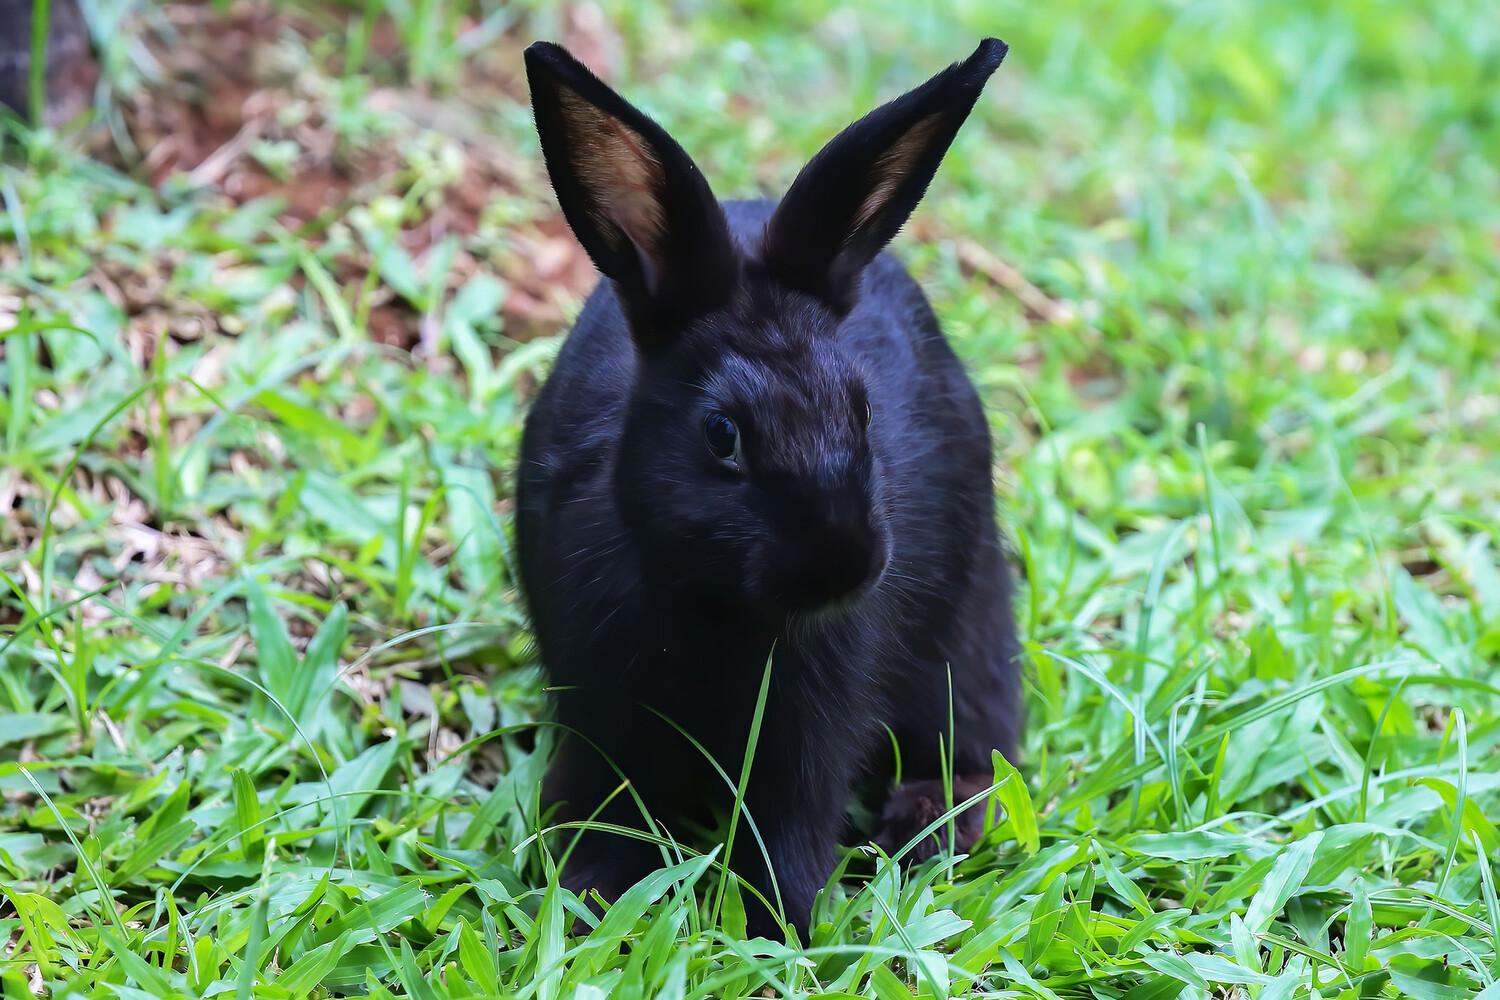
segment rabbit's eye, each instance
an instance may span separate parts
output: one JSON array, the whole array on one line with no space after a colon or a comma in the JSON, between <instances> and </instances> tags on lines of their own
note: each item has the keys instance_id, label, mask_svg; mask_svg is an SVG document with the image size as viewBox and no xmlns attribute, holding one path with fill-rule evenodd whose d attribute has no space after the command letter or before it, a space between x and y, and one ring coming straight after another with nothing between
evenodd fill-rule
<instances>
[{"instance_id":1,"label":"rabbit's eye","mask_svg":"<svg viewBox=\"0 0 1500 1000\"><path fill-rule=\"evenodd\" d=\"M865 400L862 404L862 408L860 412L862 420L862 426L866 428L870 426L872 419L872 409L869 401Z\"/></svg>"},{"instance_id":2,"label":"rabbit's eye","mask_svg":"<svg viewBox=\"0 0 1500 1000\"><path fill-rule=\"evenodd\" d=\"M719 461L737 468L740 452L740 437L738 429L733 420L721 412L712 412L705 418L704 429L705 439L711 452Z\"/></svg>"}]
</instances>

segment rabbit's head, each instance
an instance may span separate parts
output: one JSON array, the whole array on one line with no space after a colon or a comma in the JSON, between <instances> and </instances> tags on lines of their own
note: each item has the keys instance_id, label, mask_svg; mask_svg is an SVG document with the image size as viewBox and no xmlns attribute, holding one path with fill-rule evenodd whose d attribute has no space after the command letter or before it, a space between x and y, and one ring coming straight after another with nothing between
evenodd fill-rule
<instances>
[{"instance_id":1,"label":"rabbit's head","mask_svg":"<svg viewBox=\"0 0 1500 1000\"><path fill-rule=\"evenodd\" d=\"M537 129L554 189L570 226L616 294L635 348L630 397L616 461L616 486L628 529L656 579L717 604L752 614L774 615L844 606L878 583L892 551L884 509L889 491L872 438L894 443L911 414L883 413L868 373L847 346L856 331L834 334L858 301L863 271L906 221L1007 47L989 38L967 59L845 129L805 167L763 227L731 227L699 169L671 137L558 46L536 42L525 53Z\"/></svg>"}]
</instances>

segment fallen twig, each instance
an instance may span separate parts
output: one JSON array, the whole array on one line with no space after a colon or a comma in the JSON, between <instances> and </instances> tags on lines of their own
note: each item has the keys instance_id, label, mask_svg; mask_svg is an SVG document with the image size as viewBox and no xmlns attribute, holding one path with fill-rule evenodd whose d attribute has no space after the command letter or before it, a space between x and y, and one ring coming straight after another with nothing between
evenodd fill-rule
<instances>
[{"instance_id":1,"label":"fallen twig","mask_svg":"<svg viewBox=\"0 0 1500 1000\"><path fill-rule=\"evenodd\" d=\"M1021 272L992 253L970 238L960 237L954 241L960 263L971 270L983 275L1017 298L1030 315L1037 319L1062 326L1071 326L1079 322L1080 316L1073 304L1050 297L1026 278ZM1091 326L1085 326L1089 333L1098 333Z\"/></svg>"}]
</instances>

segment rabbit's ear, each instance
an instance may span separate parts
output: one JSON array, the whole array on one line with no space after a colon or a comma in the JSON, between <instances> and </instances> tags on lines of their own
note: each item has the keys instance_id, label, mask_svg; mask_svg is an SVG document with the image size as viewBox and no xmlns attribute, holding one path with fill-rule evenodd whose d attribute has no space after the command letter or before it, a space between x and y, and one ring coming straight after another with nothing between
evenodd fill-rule
<instances>
[{"instance_id":1,"label":"rabbit's ear","mask_svg":"<svg viewBox=\"0 0 1500 1000\"><path fill-rule=\"evenodd\" d=\"M737 264L723 212L699 170L685 152L661 127L603 83L561 46L538 41L525 49L525 63L536 125L550 178L569 226L601 272L615 282L639 346L646 350L663 345L685 322L725 302L731 290Z\"/></svg>"},{"instance_id":2,"label":"rabbit's ear","mask_svg":"<svg viewBox=\"0 0 1500 1000\"><path fill-rule=\"evenodd\" d=\"M954 137L972 109L985 84L1009 50L1005 43L993 38L984 40L967 60L952 65L921 86L875 110L840 133L803 168L769 222L761 262L783 282L817 296L843 312L852 307L861 272L899 230L919 202Z\"/></svg>"}]
</instances>

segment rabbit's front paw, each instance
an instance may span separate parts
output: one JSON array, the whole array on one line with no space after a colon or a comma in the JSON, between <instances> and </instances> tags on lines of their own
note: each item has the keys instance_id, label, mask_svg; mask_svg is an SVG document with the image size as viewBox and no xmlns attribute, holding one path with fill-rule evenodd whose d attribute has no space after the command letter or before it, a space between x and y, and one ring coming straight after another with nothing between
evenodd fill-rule
<instances>
[{"instance_id":1,"label":"rabbit's front paw","mask_svg":"<svg viewBox=\"0 0 1500 1000\"><path fill-rule=\"evenodd\" d=\"M914 841L922 831L948 811L943 781L939 779L925 779L904 782L893 787L882 814L881 828L874 842L888 854L892 854ZM944 823L914 846L907 858L912 863L924 861L950 848L956 851L968 851L983 833L984 809L981 802L953 818L954 845L948 845L949 823ZM983 791L991 783L985 778L961 777L954 780L952 798L955 805Z\"/></svg>"}]
</instances>

